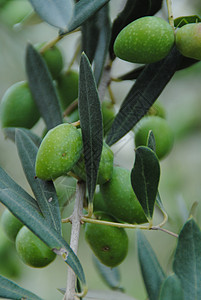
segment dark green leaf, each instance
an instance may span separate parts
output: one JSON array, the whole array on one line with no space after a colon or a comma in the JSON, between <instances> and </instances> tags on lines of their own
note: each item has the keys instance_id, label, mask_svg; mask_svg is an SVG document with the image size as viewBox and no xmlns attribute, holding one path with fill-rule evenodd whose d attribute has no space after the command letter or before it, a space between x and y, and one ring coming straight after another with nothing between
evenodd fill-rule
<instances>
[{"instance_id":1,"label":"dark green leaf","mask_svg":"<svg viewBox=\"0 0 201 300\"><path fill-rule=\"evenodd\" d=\"M118 77L117 79L120 80L132 80L137 79L140 74L145 68L146 66L144 65L139 67L138 67L131 71L123 75ZM179 71L187 68L193 65L198 62L199 62L198 60L182 56L181 58L181 62L178 66L176 70L177 71Z\"/></svg>"},{"instance_id":2,"label":"dark green leaf","mask_svg":"<svg viewBox=\"0 0 201 300\"><path fill-rule=\"evenodd\" d=\"M121 280L120 276L120 272L118 267L111 268L104 265L94 256L93 257L93 261L97 270L99 274L103 280L107 285L109 288L118 290L117 289L122 291L123 290L120 286L120 280Z\"/></svg>"},{"instance_id":3,"label":"dark green leaf","mask_svg":"<svg viewBox=\"0 0 201 300\"><path fill-rule=\"evenodd\" d=\"M51 25L52 25L61 29L66 30L67 30L69 22L70 22L72 17L73 17L74 5L74 1L72 0L48 0L44 1L38 0L29 0L31 3L34 9L42 19Z\"/></svg>"},{"instance_id":4,"label":"dark green leaf","mask_svg":"<svg viewBox=\"0 0 201 300\"><path fill-rule=\"evenodd\" d=\"M88 60L85 54L82 54L80 65L80 75L78 108L80 117L80 121L82 133L83 144L85 165L86 169L86 179L87 187L89 195L89 202L92 202L96 184L99 165L102 150L103 140L103 130L101 108L96 85L94 77Z\"/></svg>"},{"instance_id":5,"label":"dark green leaf","mask_svg":"<svg viewBox=\"0 0 201 300\"><path fill-rule=\"evenodd\" d=\"M34 48L30 43L27 47L26 58L26 70L28 78L30 88L41 115L45 122L48 130L62 123L63 122L61 110L56 90L53 81L46 65L43 59L39 53Z\"/></svg>"},{"instance_id":6,"label":"dark green leaf","mask_svg":"<svg viewBox=\"0 0 201 300\"><path fill-rule=\"evenodd\" d=\"M161 286L165 278L165 275L161 267L151 246L145 237L140 231L137 232L138 251L138 255L142 274L145 286L150 300L154 300L158 299L159 294Z\"/></svg>"},{"instance_id":7,"label":"dark green leaf","mask_svg":"<svg viewBox=\"0 0 201 300\"><path fill-rule=\"evenodd\" d=\"M156 147L155 138L152 130L150 130L148 134L147 142L147 146L155 152L156 151Z\"/></svg>"},{"instance_id":8,"label":"dark green leaf","mask_svg":"<svg viewBox=\"0 0 201 300\"><path fill-rule=\"evenodd\" d=\"M196 23L201 22L201 20L200 16L196 15L193 15L189 16L182 16L175 19L174 20L174 26L177 27L181 27L187 24L192 23Z\"/></svg>"},{"instance_id":9,"label":"dark green leaf","mask_svg":"<svg viewBox=\"0 0 201 300\"><path fill-rule=\"evenodd\" d=\"M147 65L144 70L140 75L131 89L123 102L117 115L114 120L111 128L107 136L107 140L106 141L110 146L116 142L125 135L128 131L132 129L135 124L146 114L149 109L153 104L161 93L174 74L180 62L182 56L175 47L174 47L168 56L164 59L158 62L151 64Z\"/></svg>"},{"instance_id":10,"label":"dark green leaf","mask_svg":"<svg viewBox=\"0 0 201 300\"><path fill-rule=\"evenodd\" d=\"M32 140L37 147L39 147L42 140L42 138L35 134L30 130L25 128L20 128L20 130L26 133ZM6 138L8 138L14 142L15 142L15 138L16 128L14 127L6 127L8 128L4 128L3 131Z\"/></svg>"},{"instance_id":11,"label":"dark green leaf","mask_svg":"<svg viewBox=\"0 0 201 300\"><path fill-rule=\"evenodd\" d=\"M174 259L173 266L174 271L179 278L180 279L184 294L184 300L188 300L201 299L201 232L199 228L193 219L191 219L186 222L179 235L178 243Z\"/></svg>"},{"instance_id":12,"label":"dark green leaf","mask_svg":"<svg viewBox=\"0 0 201 300\"><path fill-rule=\"evenodd\" d=\"M183 300L183 293L180 280L179 279L175 274L168 276L163 283L161 288L159 300Z\"/></svg>"},{"instance_id":13,"label":"dark green leaf","mask_svg":"<svg viewBox=\"0 0 201 300\"><path fill-rule=\"evenodd\" d=\"M20 129L16 129L16 133L15 137L18 154L20 158L24 172L29 183L35 196L42 213L45 218L49 223L49 225L53 227L57 232L61 234L61 218L58 200L56 192L54 185L52 181L45 181L38 179L40 178L35 179L35 162L38 149L27 134Z\"/></svg>"},{"instance_id":14,"label":"dark green leaf","mask_svg":"<svg viewBox=\"0 0 201 300\"><path fill-rule=\"evenodd\" d=\"M42 298L41 298L29 291L20 287L20 286L6 278L0 275L0 298L12 299L19 300L25 299L32 300L42 300Z\"/></svg>"},{"instance_id":15,"label":"dark green leaf","mask_svg":"<svg viewBox=\"0 0 201 300\"><path fill-rule=\"evenodd\" d=\"M14 192L19 197L23 199L23 201L28 202L34 209L39 211L40 212L39 206L38 205L34 198L33 198L22 188L3 170L0 166L0 189L6 189L8 188ZM0 200L1 202L1 198Z\"/></svg>"},{"instance_id":16,"label":"dark green leaf","mask_svg":"<svg viewBox=\"0 0 201 300\"><path fill-rule=\"evenodd\" d=\"M79 2L75 4L74 16L73 17L69 25L68 26L68 31L72 31L81 25L92 16L102 7L111 0L80 0ZM64 34L68 32L66 32L61 32L61 34Z\"/></svg>"},{"instance_id":17,"label":"dark green leaf","mask_svg":"<svg viewBox=\"0 0 201 300\"><path fill-rule=\"evenodd\" d=\"M114 42L119 32L126 26L133 21L141 17L154 15L157 11L161 9L162 4L163 0L151 0L153 1L147 0L127 0L126 4L124 8L114 21L113 24L112 30L112 34L110 46L110 55L113 60L115 57L113 49Z\"/></svg>"},{"instance_id":18,"label":"dark green leaf","mask_svg":"<svg viewBox=\"0 0 201 300\"><path fill-rule=\"evenodd\" d=\"M160 167L158 159L154 151L149 148L144 146L141 146L136 149L136 155L135 159L134 166L131 172L131 183L134 191L146 215L149 220L152 218L158 187L160 176Z\"/></svg>"},{"instance_id":19,"label":"dark green leaf","mask_svg":"<svg viewBox=\"0 0 201 300\"><path fill-rule=\"evenodd\" d=\"M28 202L24 200L24 199L9 188L5 189L0 189L0 199L3 204L24 224L35 234L47 245L57 254L62 256L67 264L70 266L77 276L85 289L86 287L85 278L82 267L80 263L78 258L68 244L62 237L58 232L56 232L54 228L50 227L46 219L43 218L41 214L37 212L35 208Z\"/></svg>"},{"instance_id":20,"label":"dark green leaf","mask_svg":"<svg viewBox=\"0 0 201 300\"><path fill-rule=\"evenodd\" d=\"M97 85L99 83L102 73L108 51L111 34L111 28L109 12L109 5L105 5L98 13L97 21L99 29L99 37L97 41L97 45L94 60L94 75Z\"/></svg>"}]
</instances>

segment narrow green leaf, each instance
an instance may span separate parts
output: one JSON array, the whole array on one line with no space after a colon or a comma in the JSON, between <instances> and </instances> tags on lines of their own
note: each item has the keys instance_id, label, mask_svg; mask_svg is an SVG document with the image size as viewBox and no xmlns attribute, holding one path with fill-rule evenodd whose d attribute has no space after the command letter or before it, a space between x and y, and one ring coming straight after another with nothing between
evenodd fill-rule
<instances>
[{"instance_id":1,"label":"narrow green leaf","mask_svg":"<svg viewBox=\"0 0 201 300\"><path fill-rule=\"evenodd\" d=\"M98 13L97 18L97 22L99 30L99 36L97 40L97 45L94 60L94 75L97 85L99 83L102 73L105 62L109 47L109 44L111 36L111 28L109 10L109 6L107 3Z\"/></svg>"},{"instance_id":2,"label":"narrow green leaf","mask_svg":"<svg viewBox=\"0 0 201 300\"><path fill-rule=\"evenodd\" d=\"M93 197L96 185L98 171L102 149L103 143L103 130L101 108L100 102L94 77L88 60L85 54L82 54L80 65L80 76L79 89L78 108L80 117L80 121L82 133L83 144L85 165L86 169L86 180L89 197L89 202L93 202Z\"/></svg>"},{"instance_id":3,"label":"narrow green leaf","mask_svg":"<svg viewBox=\"0 0 201 300\"><path fill-rule=\"evenodd\" d=\"M187 24L194 23L196 23L201 22L201 20L200 16L196 15L193 15L189 16L182 16L175 19L174 20L174 26L177 27L181 27Z\"/></svg>"},{"instance_id":4,"label":"narrow green leaf","mask_svg":"<svg viewBox=\"0 0 201 300\"><path fill-rule=\"evenodd\" d=\"M121 280L119 268L117 267L111 268L104 265L94 256L93 257L93 261L98 272L101 277L108 287L115 290L119 290L123 291L123 289L124 288L120 287L120 280Z\"/></svg>"},{"instance_id":5,"label":"narrow green leaf","mask_svg":"<svg viewBox=\"0 0 201 300\"><path fill-rule=\"evenodd\" d=\"M34 9L43 20L49 24L64 30L67 30L69 22L70 22L73 15L74 9L74 1L72 0L48 0L44 1L38 0L29 0L31 3Z\"/></svg>"},{"instance_id":6,"label":"narrow green leaf","mask_svg":"<svg viewBox=\"0 0 201 300\"><path fill-rule=\"evenodd\" d=\"M173 266L174 271L179 278L180 279L184 294L184 300L188 300L201 299L201 239L201 232L195 221L191 219L186 222L179 235L178 243L174 259Z\"/></svg>"},{"instance_id":7,"label":"narrow green leaf","mask_svg":"<svg viewBox=\"0 0 201 300\"><path fill-rule=\"evenodd\" d=\"M35 179L35 162L38 149L27 134L20 129L16 129L15 139L18 152L22 165L24 172L29 183L35 196L42 213L44 217L49 223L49 225L53 227L57 232L61 234L61 218L58 200L56 192L54 185L52 181L45 181L38 179L40 178Z\"/></svg>"},{"instance_id":8,"label":"narrow green leaf","mask_svg":"<svg viewBox=\"0 0 201 300\"><path fill-rule=\"evenodd\" d=\"M160 290L162 284L165 279L165 275L161 267L151 246L145 237L141 232L141 230L137 231L138 253L139 260L142 274L145 286L150 300L154 300L158 299L159 294Z\"/></svg>"},{"instance_id":9,"label":"narrow green leaf","mask_svg":"<svg viewBox=\"0 0 201 300\"><path fill-rule=\"evenodd\" d=\"M41 115L45 122L48 130L62 123L63 123L62 115L57 94L56 89L50 74L46 65L43 59L39 53L34 48L30 43L27 47L26 56L26 70L28 78L30 88Z\"/></svg>"},{"instance_id":10,"label":"narrow green leaf","mask_svg":"<svg viewBox=\"0 0 201 300\"><path fill-rule=\"evenodd\" d=\"M47 245L57 254L62 256L67 264L71 267L79 279L84 289L86 287L85 276L82 267L78 258L68 244L62 237L54 228L50 227L46 219L43 218L41 214L36 211L33 206L18 195L10 189L8 188L6 189L0 189L0 201L24 224L35 234Z\"/></svg>"},{"instance_id":11,"label":"narrow green leaf","mask_svg":"<svg viewBox=\"0 0 201 300\"><path fill-rule=\"evenodd\" d=\"M155 152L156 152L156 147L155 138L152 130L150 130L148 134L147 141L147 146Z\"/></svg>"},{"instance_id":12,"label":"narrow green leaf","mask_svg":"<svg viewBox=\"0 0 201 300\"><path fill-rule=\"evenodd\" d=\"M160 167L158 159L154 151L149 148L145 146L141 146L136 149L136 155L135 159L134 166L131 172L131 183L134 191L146 215L149 220L152 218L158 187L160 176Z\"/></svg>"},{"instance_id":13,"label":"narrow green leaf","mask_svg":"<svg viewBox=\"0 0 201 300\"><path fill-rule=\"evenodd\" d=\"M70 24L68 24L68 31L72 31L74 30L81 25L92 16L102 7L111 0L80 0L79 2L75 4L74 16L73 17L71 20ZM64 34L68 32L66 32L61 32L61 34Z\"/></svg>"},{"instance_id":14,"label":"narrow green leaf","mask_svg":"<svg viewBox=\"0 0 201 300\"><path fill-rule=\"evenodd\" d=\"M144 116L155 101L162 92L165 87L174 74L180 62L182 56L175 47L174 47L168 56L164 59L158 62L151 64L147 65L144 70L140 75L131 89L123 102L117 115L114 120L111 128L107 136L106 142L111 146L113 144L123 137L128 131L132 129L135 124Z\"/></svg>"},{"instance_id":15,"label":"narrow green leaf","mask_svg":"<svg viewBox=\"0 0 201 300\"><path fill-rule=\"evenodd\" d=\"M122 75L117 78L119 80L132 80L137 79L141 72L145 69L146 65L145 65L138 67L132 70L127 73ZM199 62L198 60L182 56L181 59L181 61L176 70L177 71L179 71L187 68L193 65L198 62Z\"/></svg>"},{"instance_id":16,"label":"narrow green leaf","mask_svg":"<svg viewBox=\"0 0 201 300\"><path fill-rule=\"evenodd\" d=\"M114 42L119 32L126 26L133 21L141 17L146 16L150 16L155 14L161 8L163 0L151 0L153 1L147 0L127 0L127 1L125 6L121 12L114 21L113 23L111 40L110 47L110 55L113 60L115 57L113 49Z\"/></svg>"},{"instance_id":17,"label":"narrow green leaf","mask_svg":"<svg viewBox=\"0 0 201 300\"><path fill-rule=\"evenodd\" d=\"M180 280L179 279L175 274L168 276L164 281L161 288L159 300L175 300L176 297L176 300L183 300L183 292Z\"/></svg>"},{"instance_id":18,"label":"narrow green leaf","mask_svg":"<svg viewBox=\"0 0 201 300\"><path fill-rule=\"evenodd\" d=\"M26 133L31 139L37 147L39 147L42 140L42 138L35 134L30 130L25 128L20 128L20 130ZM8 128L4 128L3 131L6 138L8 138L14 142L15 142L15 139L16 127L6 127Z\"/></svg>"},{"instance_id":19,"label":"narrow green leaf","mask_svg":"<svg viewBox=\"0 0 201 300\"><path fill-rule=\"evenodd\" d=\"M43 299L39 297L33 293L21 287L12 281L0 275L0 298L12 299L19 300L25 299L32 300L41 300Z\"/></svg>"},{"instance_id":20,"label":"narrow green leaf","mask_svg":"<svg viewBox=\"0 0 201 300\"><path fill-rule=\"evenodd\" d=\"M33 198L22 188L3 170L0 166L0 189L6 189L8 188L12 190L17 196L22 198L23 200L24 201L29 203L34 209L39 211L40 212L39 206L38 205L34 198Z\"/></svg>"}]
</instances>

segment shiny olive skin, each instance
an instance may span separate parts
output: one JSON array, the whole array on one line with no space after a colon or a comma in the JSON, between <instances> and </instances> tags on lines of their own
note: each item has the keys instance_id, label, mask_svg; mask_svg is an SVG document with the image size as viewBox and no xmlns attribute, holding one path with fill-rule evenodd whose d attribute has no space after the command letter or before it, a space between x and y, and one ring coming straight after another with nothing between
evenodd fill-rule
<instances>
[{"instance_id":1,"label":"shiny olive skin","mask_svg":"<svg viewBox=\"0 0 201 300\"><path fill-rule=\"evenodd\" d=\"M21 228L23 225L23 223L18 219L7 209L5 209L1 217L1 224L4 231L6 235L10 240L14 242L16 238L18 232Z\"/></svg>"},{"instance_id":2,"label":"shiny olive skin","mask_svg":"<svg viewBox=\"0 0 201 300\"><path fill-rule=\"evenodd\" d=\"M114 166L113 171L112 177L109 181L102 185L100 185L100 191L106 204L108 208L108 213L112 214L116 218L122 221L130 223L144 223L148 221L139 202L136 197L131 185L130 172L129 170L120 167Z\"/></svg>"},{"instance_id":3,"label":"shiny olive skin","mask_svg":"<svg viewBox=\"0 0 201 300\"><path fill-rule=\"evenodd\" d=\"M89 244L92 250L98 259L105 265L109 267L114 267L120 264L125 258L127 254L128 250L128 237L124 228L119 228L105 225L86 223L85 226L85 239ZM103 212L94 212L95 219L116 222L115 218Z\"/></svg>"}]
</instances>

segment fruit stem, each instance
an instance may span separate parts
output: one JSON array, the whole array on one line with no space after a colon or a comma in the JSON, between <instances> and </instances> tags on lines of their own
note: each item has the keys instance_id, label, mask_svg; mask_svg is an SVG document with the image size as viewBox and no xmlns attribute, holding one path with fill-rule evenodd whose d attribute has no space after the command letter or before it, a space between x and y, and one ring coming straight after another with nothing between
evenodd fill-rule
<instances>
[{"instance_id":1,"label":"fruit stem","mask_svg":"<svg viewBox=\"0 0 201 300\"><path fill-rule=\"evenodd\" d=\"M178 234L172 232L166 229L162 228L158 226L153 226L153 227L149 229L154 230L158 230L168 233L168 234L173 236L177 238L178 238Z\"/></svg>"},{"instance_id":2,"label":"fruit stem","mask_svg":"<svg viewBox=\"0 0 201 300\"><path fill-rule=\"evenodd\" d=\"M76 191L75 203L73 213L70 220L72 224L70 246L76 255L77 254L78 248L79 237L80 231L82 214L83 206L83 201L85 193L85 183L83 182L77 182ZM67 285L66 292L63 299L66 300L74 300L76 295L75 289L76 277L74 273L70 267L68 270Z\"/></svg>"},{"instance_id":3,"label":"fruit stem","mask_svg":"<svg viewBox=\"0 0 201 300\"><path fill-rule=\"evenodd\" d=\"M113 222L100 220L95 219L87 217L87 216L83 217L81 219L82 222L98 224L110 226L121 228L131 228L135 229L133 228L145 229L149 229L149 227L141 225L132 224L122 223ZM64 222L64 220L61 221Z\"/></svg>"},{"instance_id":4,"label":"fruit stem","mask_svg":"<svg viewBox=\"0 0 201 300\"><path fill-rule=\"evenodd\" d=\"M57 42L63 38L63 36L58 36L52 40L48 42L40 49L40 53L42 54L48 50L50 48L54 46Z\"/></svg>"},{"instance_id":5,"label":"fruit stem","mask_svg":"<svg viewBox=\"0 0 201 300\"><path fill-rule=\"evenodd\" d=\"M169 23L173 29L174 30L175 30L174 25L173 13L172 8L172 0L166 0L167 4L168 14Z\"/></svg>"},{"instance_id":6,"label":"fruit stem","mask_svg":"<svg viewBox=\"0 0 201 300\"><path fill-rule=\"evenodd\" d=\"M76 48L76 51L75 51L73 56L67 69L65 73L65 74L69 74L68 73L71 69L77 57L81 50L81 45L80 42Z\"/></svg>"},{"instance_id":7,"label":"fruit stem","mask_svg":"<svg viewBox=\"0 0 201 300\"><path fill-rule=\"evenodd\" d=\"M70 113L74 111L78 106L78 100L77 99L71 103L66 109L63 113L63 117L70 115Z\"/></svg>"},{"instance_id":8,"label":"fruit stem","mask_svg":"<svg viewBox=\"0 0 201 300\"><path fill-rule=\"evenodd\" d=\"M113 92L111 88L111 82L108 86L108 90L112 104L115 104L115 98Z\"/></svg>"}]
</instances>

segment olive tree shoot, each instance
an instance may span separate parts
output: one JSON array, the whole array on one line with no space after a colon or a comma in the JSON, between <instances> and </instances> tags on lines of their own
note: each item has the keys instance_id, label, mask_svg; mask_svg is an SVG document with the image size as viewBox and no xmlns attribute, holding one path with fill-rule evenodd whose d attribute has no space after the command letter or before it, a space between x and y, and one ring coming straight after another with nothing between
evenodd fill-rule
<instances>
[{"instance_id":1,"label":"olive tree shoot","mask_svg":"<svg viewBox=\"0 0 201 300\"><path fill-rule=\"evenodd\" d=\"M201 63L201 1L154 0L0 0L0 51L1 55L0 94L0 139L0 299L53 300L146 300L201 300L201 223L200 219L201 117L200 85Z\"/></svg>"}]
</instances>

